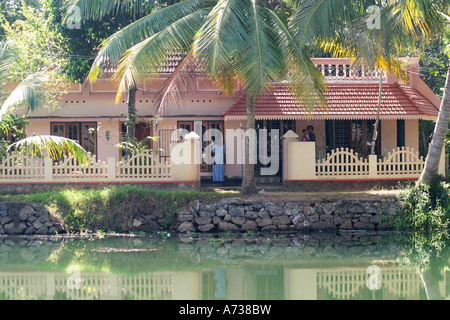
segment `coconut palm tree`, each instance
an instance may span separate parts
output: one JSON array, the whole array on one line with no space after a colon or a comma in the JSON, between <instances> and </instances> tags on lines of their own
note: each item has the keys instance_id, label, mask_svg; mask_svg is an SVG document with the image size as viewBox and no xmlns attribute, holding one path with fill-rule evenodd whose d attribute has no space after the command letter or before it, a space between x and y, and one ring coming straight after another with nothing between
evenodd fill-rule
<instances>
[{"instance_id":1,"label":"coconut palm tree","mask_svg":"<svg viewBox=\"0 0 450 320\"><path fill-rule=\"evenodd\" d=\"M326 103L324 95L325 88L322 76L310 59L302 43L295 41L285 18L280 12L280 8L287 8L289 1L235 0L201 1L197 0L184 0L155 11L124 28L113 35L103 43L100 51L91 69L90 80L94 81L99 74L100 66L105 64L116 65L114 77L119 85L117 97L131 84L139 87L150 73L157 74L160 67L166 60L169 52L185 54L182 66L188 61L195 60L201 69L228 93L234 89L234 78L245 88L247 103L247 130L255 130L255 101L258 95L270 90L275 82L284 81L298 99L303 101L306 108L312 110L317 104L323 107ZM254 173L254 164L250 160L256 153L256 146L246 141L246 159L242 188L244 194L256 193ZM94 0L70 0L70 6L80 6L82 12L86 14L85 18L110 13L114 10ZM118 5L126 5L127 0L114 2ZM173 83L177 77L171 76L168 81ZM163 88L167 91L171 84L166 83ZM175 72L181 72L182 68L177 68Z\"/></svg>"},{"instance_id":2,"label":"coconut palm tree","mask_svg":"<svg viewBox=\"0 0 450 320\"><path fill-rule=\"evenodd\" d=\"M378 48L385 48L373 53L375 61L389 61L394 51L397 55L402 55L409 46L424 45L436 35L440 35L447 30L443 23L450 6L450 0L388 0L377 4L385 3L383 7L379 7L378 13L383 19L378 31L379 37ZM362 11L375 4L375 1L361 1L356 4L347 0L292 0L297 6L290 21L291 25L296 31L294 35L298 41L311 41L329 39L336 39L336 35L345 38L346 30L350 29L356 19L362 19L367 23L367 27L363 30L359 27L359 34L353 41L361 41L370 38L370 34L376 31L368 27L373 14L367 15ZM418 182L430 185L438 171L439 163L449 122L450 112L450 83L449 79L450 73L447 73L447 81L444 89L444 93L433 137L422 174ZM371 49L371 46L359 48Z\"/></svg>"},{"instance_id":3,"label":"coconut palm tree","mask_svg":"<svg viewBox=\"0 0 450 320\"><path fill-rule=\"evenodd\" d=\"M88 78L91 83L96 82L101 72L115 70L124 53L132 47L150 37L155 36L152 43L159 41L161 37L156 37L157 33L164 31L164 29L187 15L192 18L191 14L196 12L196 17L202 14L201 9L209 6L211 2L198 0L191 1L169 0L160 0L154 1L136 0L103 1L93 0L66 0L64 9L66 14L65 19L73 18L73 12L77 12L83 21L102 19L114 15L123 13L134 14L144 16L110 36L101 46L98 54L92 65ZM123 92L127 92L126 140L133 140L135 136L135 126L137 117L136 102L136 92L142 87L143 77L147 78L148 73L157 73L162 63L167 59L169 51L160 52L155 63L150 65L144 74L139 75L133 70L124 70L120 76L116 73L112 79L118 83L116 103L121 101ZM173 41L165 47L173 50ZM187 41L193 35L183 34Z\"/></svg>"}]
</instances>

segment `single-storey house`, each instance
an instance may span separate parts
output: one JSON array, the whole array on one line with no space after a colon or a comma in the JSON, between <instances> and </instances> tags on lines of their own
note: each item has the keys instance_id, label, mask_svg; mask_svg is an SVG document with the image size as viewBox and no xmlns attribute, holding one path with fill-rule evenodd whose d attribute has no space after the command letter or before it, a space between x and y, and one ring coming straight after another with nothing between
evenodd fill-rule
<instances>
[{"instance_id":1,"label":"single-storey house","mask_svg":"<svg viewBox=\"0 0 450 320\"><path fill-rule=\"evenodd\" d=\"M373 127L377 114L379 79L376 73L353 69L348 59L319 58L313 60L326 79L328 87L327 95L328 110L318 109L308 112L292 96L283 84L276 84L271 92L262 95L257 98L255 108L257 128L275 132L281 137L291 130L301 137L303 129L313 125L315 137L316 160L324 159L330 150L347 147L364 156L369 154ZM139 139L149 136L159 137L158 141L152 143L152 147L165 150L160 156L170 160L170 143L174 142L173 135L185 130L189 132L194 131L201 137L209 129L217 129L224 133L226 149L226 131L246 127L246 96L240 86L232 94L228 95L208 81L206 75L199 75L195 78L188 77L178 80L178 99L170 101L164 108L161 120L157 123L153 123L155 112L155 94L173 69L175 65L169 66L137 92L136 106L139 117L136 133ZM115 104L116 87L107 75L94 83L74 84L61 100L61 109L49 111L45 109L29 114L28 135L56 135L78 140L82 146L102 160L113 157L119 162L122 151L116 147L125 129L128 96L124 93L120 104ZM407 70L410 82L405 84L392 76L384 76L381 107L379 114L380 123L376 146L378 157L386 157L393 149L404 146L419 151L419 119L436 121L441 101L419 77L418 59L411 58ZM244 166L238 163L226 163L224 175L228 178L241 178ZM205 160L200 166L200 177L205 180L212 176L212 166ZM266 181L280 181L283 170L283 161L279 161L279 171ZM202 139L203 153L210 141ZM259 168L266 165L258 162L255 173L259 177ZM279 148L281 158L283 158L283 148ZM210 155L202 155L206 160Z\"/></svg>"}]
</instances>

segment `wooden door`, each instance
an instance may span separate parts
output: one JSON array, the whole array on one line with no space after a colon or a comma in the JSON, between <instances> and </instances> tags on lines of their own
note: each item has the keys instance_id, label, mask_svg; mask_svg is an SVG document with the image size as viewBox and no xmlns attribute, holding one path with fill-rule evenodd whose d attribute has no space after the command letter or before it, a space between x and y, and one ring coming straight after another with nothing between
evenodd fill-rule
<instances>
[{"instance_id":1,"label":"wooden door","mask_svg":"<svg viewBox=\"0 0 450 320\"><path fill-rule=\"evenodd\" d=\"M212 172L212 158L211 153L207 152L207 147L213 142L211 141L217 139L216 135L220 135L222 140L221 143L224 144L225 139L224 135L224 131L223 127L224 125L223 121L203 121L202 124L202 158L203 160L201 166L201 172Z\"/></svg>"}]
</instances>

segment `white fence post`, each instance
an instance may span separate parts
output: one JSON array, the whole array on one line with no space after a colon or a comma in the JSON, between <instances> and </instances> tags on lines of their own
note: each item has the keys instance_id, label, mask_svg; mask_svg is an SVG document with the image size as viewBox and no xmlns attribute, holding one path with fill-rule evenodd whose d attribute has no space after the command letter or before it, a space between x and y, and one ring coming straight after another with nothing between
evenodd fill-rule
<instances>
[{"instance_id":1,"label":"white fence post","mask_svg":"<svg viewBox=\"0 0 450 320\"><path fill-rule=\"evenodd\" d=\"M50 158L45 158L44 161L44 179L47 183L48 182L53 180L53 160Z\"/></svg>"},{"instance_id":2,"label":"white fence post","mask_svg":"<svg viewBox=\"0 0 450 320\"><path fill-rule=\"evenodd\" d=\"M288 147L291 142L298 142L299 137L296 133L291 130L290 130L281 138L283 138L282 147L282 156L283 154L282 161L282 176L283 184L285 180L289 180L290 175L289 168L289 151Z\"/></svg>"},{"instance_id":3,"label":"white fence post","mask_svg":"<svg viewBox=\"0 0 450 320\"><path fill-rule=\"evenodd\" d=\"M108 157L107 160L107 176L108 180L112 180L116 178L116 161L115 157Z\"/></svg>"},{"instance_id":4,"label":"white fence post","mask_svg":"<svg viewBox=\"0 0 450 320\"><path fill-rule=\"evenodd\" d=\"M200 179L199 175L200 171L199 169L201 163L200 152L201 154L200 138L194 131L184 137L184 142L172 144L171 147L171 151L172 181L196 181Z\"/></svg>"},{"instance_id":5,"label":"white fence post","mask_svg":"<svg viewBox=\"0 0 450 320\"><path fill-rule=\"evenodd\" d=\"M291 142L287 144L288 156L288 176L286 180L312 180L317 179L316 172L316 153L315 142Z\"/></svg>"},{"instance_id":6,"label":"white fence post","mask_svg":"<svg viewBox=\"0 0 450 320\"><path fill-rule=\"evenodd\" d=\"M378 159L377 155L370 155L368 156L369 160L369 173L368 178L376 178L378 174L378 169L377 167Z\"/></svg>"}]
</instances>

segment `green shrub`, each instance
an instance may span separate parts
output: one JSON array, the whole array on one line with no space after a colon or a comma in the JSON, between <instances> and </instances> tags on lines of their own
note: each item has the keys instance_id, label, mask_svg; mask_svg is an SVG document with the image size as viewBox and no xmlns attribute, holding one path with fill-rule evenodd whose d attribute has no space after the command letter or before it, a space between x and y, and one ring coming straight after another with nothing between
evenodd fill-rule
<instances>
[{"instance_id":1,"label":"green shrub","mask_svg":"<svg viewBox=\"0 0 450 320\"><path fill-rule=\"evenodd\" d=\"M450 185L442 180L440 176L437 176L431 185L418 184L408 188L399 194L398 198L401 205L400 207L399 214L396 218L396 222L397 228L421 231L442 230L448 229L450 225Z\"/></svg>"}]
</instances>

